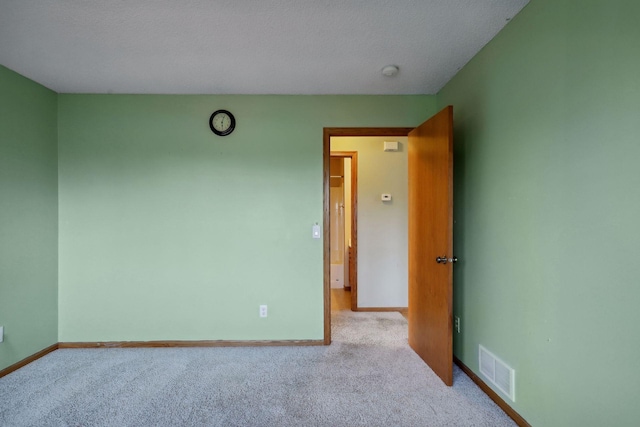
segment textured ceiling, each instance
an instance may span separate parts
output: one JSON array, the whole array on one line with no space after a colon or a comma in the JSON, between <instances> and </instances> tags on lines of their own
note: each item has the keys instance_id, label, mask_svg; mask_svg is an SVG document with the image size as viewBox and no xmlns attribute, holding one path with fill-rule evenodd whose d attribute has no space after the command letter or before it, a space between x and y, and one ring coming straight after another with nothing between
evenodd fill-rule
<instances>
[{"instance_id":1,"label":"textured ceiling","mask_svg":"<svg viewBox=\"0 0 640 427\"><path fill-rule=\"evenodd\" d=\"M434 94L521 10L529 0L129 0L0 0L0 63L58 92L105 93L240 94ZM394 77L383 77L380 69L389 64L399 65L400 73Z\"/></svg>"}]
</instances>

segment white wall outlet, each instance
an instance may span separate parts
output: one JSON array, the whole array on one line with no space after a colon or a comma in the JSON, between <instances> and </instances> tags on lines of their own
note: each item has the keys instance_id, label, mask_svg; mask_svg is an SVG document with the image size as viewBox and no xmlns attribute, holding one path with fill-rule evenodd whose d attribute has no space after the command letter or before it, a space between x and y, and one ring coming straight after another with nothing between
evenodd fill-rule
<instances>
[{"instance_id":1,"label":"white wall outlet","mask_svg":"<svg viewBox=\"0 0 640 427\"><path fill-rule=\"evenodd\" d=\"M267 307L267 305L260 305L259 308L259 316L262 318L266 318L268 314Z\"/></svg>"},{"instance_id":2,"label":"white wall outlet","mask_svg":"<svg viewBox=\"0 0 640 427\"><path fill-rule=\"evenodd\" d=\"M4 327L2 326L0 326L0 342L3 342L4 331Z\"/></svg>"},{"instance_id":3,"label":"white wall outlet","mask_svg":"<svg viewBox=\"0 0 640 427\"><path fill-rule=\"evenodd\" d=\"M454 326L457 333L460 333L461 329L461 322L460 317L456 316L454 318Z\"/></svg>"}]
</instances>

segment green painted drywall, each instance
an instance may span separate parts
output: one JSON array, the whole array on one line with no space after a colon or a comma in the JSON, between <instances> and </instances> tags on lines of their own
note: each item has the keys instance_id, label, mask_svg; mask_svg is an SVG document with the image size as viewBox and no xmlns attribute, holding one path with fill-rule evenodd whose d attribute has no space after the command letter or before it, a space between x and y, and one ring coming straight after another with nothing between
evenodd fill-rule
<instances>
[{"instance_id":1,"label":"green painted drywall","mask_svg":"<svg viewBox=\"0 0 640 427\"><path fill-rule=\"evenodd\" d=\"M359 307L407 307L408 303L408 170L407 137L331 137L331 151L358 151L358 221L357 225L358 241L358 285L357 294ZM386 152L382 150L385 141L399 141L399 150L395 152ZM392 195L392 202L381 202L381 196L384 192Z\"/></svg>"},{"instance_id":2,"label":"green painted drywall","mask_svg":"<svg viewBox=\"0 0 640 427\"><path fill-rule=\"evenodd\" d=\"M322 222L322 127L377 126L415 126L435 112L435 96L198 96L84 95L59 94L59 303L60 341L315 339L323 338L322 241L311 239L312 224ZM208 126L209 115L218 108L228 108L238 119L235 133L223 138L214 136ZM268 304L269 317L258 318L258 305Z\"/></svg>"},{"instance_id":3,"label":"green painted drywall","mask_svg":"<svg viewBox=\"0 0 640 427\"><path fill-rule=\"evenodd\" d=\"M455 336L454 353L478 373L478 344L484 345L516 369L516 401L511 405L534 426L636 426L640 413L637 398L640 387L640 341L636 330L639 320L640 278L640 174L637 163L640 156L640 25L640 3L633 1L580 1L534 0L437 95L439 106L454 105L455 130L455 251L460 260L455 269L454 313L462 317L462 334Z\"/></svg>"},{"instance_id":4,"label":"green painted drywall","mask_svg":"<svg viewBox=\"0 0 640 427\"><path fill-rule=\"evenodd\" d=\"M0 326L4 326L4 342L0 343L0 369L7 367L57 342L57 173L57 94L19 75L0 65Z\"/></svg>"}]
</instances>

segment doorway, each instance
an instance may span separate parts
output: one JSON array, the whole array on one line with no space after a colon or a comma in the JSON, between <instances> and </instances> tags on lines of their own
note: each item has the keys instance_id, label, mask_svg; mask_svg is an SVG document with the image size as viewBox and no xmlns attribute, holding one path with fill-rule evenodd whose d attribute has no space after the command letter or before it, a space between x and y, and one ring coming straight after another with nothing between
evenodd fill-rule
<instances>
[{"instance_id":1,"label":"doorway","mask_svg":"<svg viewBox=\"0 0 640 427\"><path fill-rule=\"evenodd\" d=\"M331 211L331 175L330 168L332 155L346 154L352 158L351 166L356 168L355 174L352 173L352 181L354 176L357 180L357 152L331 152L331 137L390 137L407 136L413 128L325 128L323 136L324 184L324 219L323 223L324 235L324 323L324 343L328 345L331 341L331 244L331 221L330 217ZM357 227L357 193L354 199L355 203L352 202L353 210L352 221L352 248L354 252L352 271L356 276L351 285L351 295L352 309L357 310L358 287L357 270L357 254L358 250ZM351 186L357 191L357 181Z\"/></svg>"},{"instance_id":2,"label":"doorway","mask_svg":"<svg viewBox=\"0 0 640 427\"><path fill-rule=\"evenodd\" d=\"M447 385L453 385L453 360L452 347L453 263L458 260L453 254L453 107L449 105L416 128L323 128L323 196L324 319L324 344L329 345L331 341L330 254L330 145L332 136L408 136L409 174L409 250L408 269L409 285L408 306L409 344Z\"/></svg>"},{"instance_id":3,"label":"doorway","mask_svg":"<svg viewBox=\"0 0 640 427\"><path fill-rule=\"evenodd\" d=\"M335 308L357 310L357 241L358 183L358 153L354 151L330 151L330 213L330 239L331 269L330 278L331 282L332 304Z\"/></svg>"}]
</instances>

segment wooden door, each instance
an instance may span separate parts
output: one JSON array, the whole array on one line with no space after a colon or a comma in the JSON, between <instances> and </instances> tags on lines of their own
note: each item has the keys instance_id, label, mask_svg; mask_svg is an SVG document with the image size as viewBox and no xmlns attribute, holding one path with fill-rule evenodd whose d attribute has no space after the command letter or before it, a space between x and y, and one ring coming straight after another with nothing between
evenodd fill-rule
<instances>
[{"instance_id":1,"label":"wooden door","mask_svg":"<svg viewBox=\"0 0 640 427\"><path fill-rule=\"evenodd\" d=\"M409 344L417 353L448 386L453 384L452 321L453 237L453 108L449 106L409 133L408 145L409 201L409 308L408 312Z\"/></svg>"}]
</instances>

